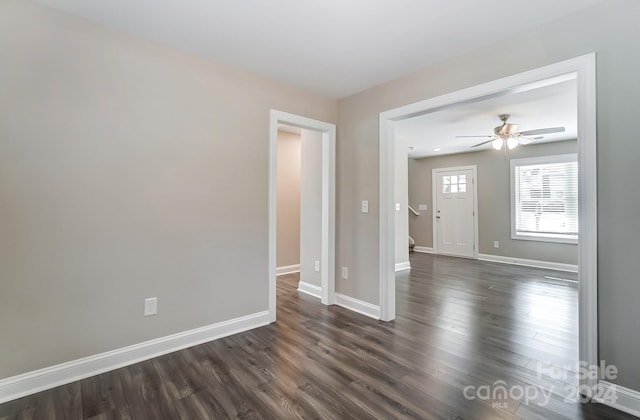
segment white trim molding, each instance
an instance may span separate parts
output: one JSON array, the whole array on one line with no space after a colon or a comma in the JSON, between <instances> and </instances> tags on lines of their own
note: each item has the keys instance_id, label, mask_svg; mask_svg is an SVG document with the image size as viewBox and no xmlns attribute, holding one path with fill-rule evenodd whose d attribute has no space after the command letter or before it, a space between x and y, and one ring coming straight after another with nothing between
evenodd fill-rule
<instances>
[{"instance_id":1,"label":"white trim molding","mask_svg":"<svg viewBox=\"0 0 640 420\"><path fill-rule=\"evenodd\" d=\"M294 264L296 265L281 266L276 268L276 276L284 275L287 274L296 273L300 272L300 264Z\"/></svg>"},{"instance_id":2,"label":"white trim molding","mask_svg":"<svg viewBox=\"0 0 640 420\"><path fill-rule=\"evenodd\" d=\"M371 318L378 320L380 316L380 307L342 294L336 293L335 295L336 299L335 304L336 305ZM321 300L321 287L308 283L300 281L297 290L310 296Z\"/></svg>"},{"instance_id":3,"label":"white trim molding","mask_svg":"<svg viewBox=\"0 0 640 420\"><path fill-rule=\"evenodd\" d=\"M416 246L414 248L414 252L421 253L433 254L434 252L433 248L431 247Z\"/></svg>"},{"instance_id":4,"label":"white trim molding","mask_svg":"<svg viewBox=\"0 0 640 420\"><path fill-rule=\"evenodd\" d=\"M411 268L410 261L406 261L404 262L396 263L395 266L395 271L397 272L401 271L410 270Z\"/></svg>"},{"instance_id":5,"label":"white trim molding","mask_svg":"<svg viewBox=\"0 0 640 420\"><path fill-rule=\"evenodd\" d=\"M323 298L322 297L322 288L319 286L314 285L306 282L300 281L298 285L298 291L319 299Z\"/></svg>"},{"instance_id":6,"label":"white trim molding","mask_svg":"<svg viewBox=\"0 0 640 420\"><path fill-rule=\"evenodd\" d=\"M245 316L190 330L106 352L49 367L0 380L0 403L2 403L86 378L186 348L270 324L270 315L268 310Z\"/></svg>"},{"instance_id":7,"label":"white trim molding","mask_svg":"<svg viewBox=\"0 0 640 420\"><path fill-rule=\"evenodd\" d=\"M601 380L598 383L598 389L597 394L593 400L600 403L604 404L635 416L640 417L640 392Z\"/></svg>"},{"instance_id":8,"label":"white trim molding","mask_svg":"<svg viewBox=\"0 0 640 420\"><path fill-rule=\"evenodd\" d=\"M336 125L309 118L272 109L269 116L269 146L268 241L269 310L272 322L276 322L276 247L277 199L277 151L278 125L283 124L305 129L317 131L322 134L322 193L321 216L321 277L322 289L321 302L326 305L335 304L335 169Z\"/></svg>"},{"instance_id":9,"label":"white trim molding","mask_svg":"<svg viewBox=\"0 0 640 420\"><path fill-rule=\"evenodd\" d=\"M348 296L336 293L336 305L340 306L355 312L377 320L380 319L380 307Z\"/></svg>"},{"instance_id":10,"label":"white trim molding","mask_svg":"<svg viewBox=\"0 0 640 420\"><path fill-rule=\"evenodd\" d=\"M501 256L488 254L478 254L478 259L482 261L492 262L506 264L522 266L555 270L576 273L578 272L578 265L545 261L526 259L514 257Z\"/></svg>"},{"instance_id":11,"label":"white trim molding","mask_svg":"<svg viewBox=\"0 0 640 420\"><path fill-rule=\"evenodd\" d=\"M396 108L380 113L379 124L379 284L381 320L388 321L395 319L395 274L394 270L395 248L394 178L395 168L395 144L394 123L403 120L448 108L452 106L477 102L490 97L496 97L523 92L569 80L577 80L578 160L580 177L579 182L579 235L580 239L579 256L579 359L591 365L598 365L598 329L597 232L598 228L597 203L596 58L596 53L592 53L563 61L411 104ZM597 386L597 381L590 377L582 378L580 385L593 389Z\"/></svg>"}]
</instances>

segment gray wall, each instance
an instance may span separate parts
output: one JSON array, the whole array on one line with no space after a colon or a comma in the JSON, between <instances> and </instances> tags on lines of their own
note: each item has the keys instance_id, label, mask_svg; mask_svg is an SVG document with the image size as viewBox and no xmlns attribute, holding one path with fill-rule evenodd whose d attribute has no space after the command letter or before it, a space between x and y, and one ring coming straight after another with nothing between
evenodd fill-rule
<instances>
[{"instance_id":1,"label":"gray wall","mask_svg":"<svg viewBox=\"0 0 640 420\"><path fill-rule=\"evenodd\" d=\"M276 263L277 267L296 265L300 263L300 219L301 185L301 135L284 131L278 131L277 192L277 240Z\"/></svg>"},{"instance_id":2,"label":"gray wall","mask_svg":"<svg viewBox=\"0 0 640 420\"><path fill-rule=\"evenodd\" d=\"M269 110L273 108L335 123L336 101L221 65L25 1L5 0L0 1L0 306L0 379L10 376L268 309L268 150ZM158 316L143 318L143 298L158 296Z\"/></svg>"},{"instance_id":3,"label":"gray wall","mask_svg":"<svg viewBox=\"0 0 640 420\"><path fill-rule=\"evenodd\" d=\"M349 279L337 283L337 292L378 304L378 122L379 112L594 51L598 53L599 282L600 356L621 369L618 384L640 390L640 340L637 333L640 260L638 254L640 188L635 188L637 157L640 153L635 124L640 86L639 1L613 0L342 100L337 102L19 0L0 1L0 208L0 378L267 309L267 221L268 109L274 108L338 124L337 161L337 267L349 266ZM142 318L143 297L159 296L159 316ZM370 213L360 213L360 200L370 200Z\"/></svg>"},{"instance_id":4,"label":"gray wall","mask_svg":"<svg viewBox=\"0 0 640 420\"><path fill-rule=\"evenodd\" d=\"M400 210L395 210L395 263L403 263L409 261L408 237L409 233L408 208L408 156L407 141L404 139L396 139L395 146L395 180L394 184L395 190L395 203L400 205Z\"/></svg>"},{"instance_id":5,"label":"gray wall","mask_svg":"<svg viewBox=\"0 0 640 420\"><path fill-rule=\"evenodd\" d=\"M416 241L416 246L433 247L432 219L433 215L432 190L432 169L469 165L477 165L478 213L479 253L570 264L578 264L578 245L511 239L510 172L510 159L573 153L577 152L576 140L524 146L509 151L507 161L502 151L498 152L494 150L441 156L419 159L409 159L409 202L416 210L419 204L428 204L428 211L421 211L419 217L411 214L409 218L410 234ZM492 245L497 240L501 246L496 249Z\"/></svg>"},{"instance_id":6,"label":"gray wall","mask_svg":"<svg viewBox=\"0 0 640 420\"><path fill-rule=\"evenodd\" d=\"M320 272L316 272L314 267L315 261L321 261L321 232L322 178L322 133L314 131L303 129L301 134L302 144L301 210L300 241L300 281L321 287L321 277Z\"/></svg>"},{"instance_id":7,"label":"gray wall","mask_svg":"<svg viewBox=\"0 0 640 420\"><path fill-rule=\"evenodd\" d=\"M636 362L640 349L640 338L636 325L640 315L640 306L637 302L640 292L640 261L637 240L640 235L640 222L637 216L637 208L640 203L640 188L636 188L637 174L637 160L640 153L640 144L637 140L637 101L640 96L640 52L637 41L640 37L640 2L633 0L612 0L542 26L536 29L471 52L341 100L339 104L338 139L338 222L337 267L350 266L349 280L337 282L337 292L373 303L378 304L378 216L378 128L380 112L591 52L597 52L598 172L599 247L598 252L600 291L599 299L600 357L620 368L618 384L640 390L640 363ZM358 204L364 199L370 200L370 214L360 214Z\"/></svg>"}]
</instances>

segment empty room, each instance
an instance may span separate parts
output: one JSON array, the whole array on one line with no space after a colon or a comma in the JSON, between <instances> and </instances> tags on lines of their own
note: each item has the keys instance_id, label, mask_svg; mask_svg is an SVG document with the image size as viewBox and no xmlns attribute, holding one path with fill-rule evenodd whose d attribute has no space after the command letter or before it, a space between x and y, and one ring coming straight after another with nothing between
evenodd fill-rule
<instances>
[{"instance_id":1,"label":"empty room","mask_svg":"<svg viewBox=\"0 0 640 420\"><path fill-rule=\"evenodd\" d=\"M634 122L640 90L640 3L634 0L498 0L325 2L249 1L0 0L0 419L348 419L628 419L640 417L640 304L640 259L636 162L640 153Z\"/></svg>"}]
</instances>

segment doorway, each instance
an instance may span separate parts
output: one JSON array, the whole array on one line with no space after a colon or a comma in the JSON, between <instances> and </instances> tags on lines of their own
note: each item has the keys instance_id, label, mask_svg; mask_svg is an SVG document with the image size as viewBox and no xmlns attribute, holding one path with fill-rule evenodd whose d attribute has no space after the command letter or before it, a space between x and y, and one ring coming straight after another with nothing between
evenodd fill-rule
<instances>
[{"instance_id":1,"label":"doorway","mask_svg":"<svg viewBox=\"0 0 640 420\"><path fill-rule=\"evenodd\" d=\"M380 215L379 244L380 250L379 273L380 308L381 320L388 321L395 319L394 220L394 171L395 149L394 122L437 111L454 105L468 103L502 95L530 90L563 80L575 79L577 83L578 123L578 165L581 176L579 182L579 224L580 228L578 313L579 327L579 360L590 365L598 365L597 314L597 200L595 66L595 53L586 55L451 93L380 113L380 172ZM581 385L593 389L597 386L598 378L586 377L580 379Z\"/></svg>"},{"instance_id":2,"label":"doorway","mask_svg":"<svg viewBox=\"0 0 640 420\"><path fill-rule=\"evenodd\" d=\"M469 258L477 258L478 225L477 220L477 195L476 180L477 167L474 165L466 167L446 168L434 169L432 178L433 182L433 201L434 205L433 220L433 241L434 253Z\"/></svg>"},{"instance_id":3,"label":"doorway","mask_svg":"<svg viewBox=\"0 0 640 420\"><path fill-rule=\"evenodd\" d=\"M316 132L321 143L321 206L320 226L321 248L319 261L320 285L320 292L321 302L326 305L335 304L335 137L336 125L276 110L270 110L269 140L269 188L268 269L269 291L269 316L271 323L276 321L277 229L277 182L278 148L278 126L282 124Z\"/></svg>"}]
</instances>

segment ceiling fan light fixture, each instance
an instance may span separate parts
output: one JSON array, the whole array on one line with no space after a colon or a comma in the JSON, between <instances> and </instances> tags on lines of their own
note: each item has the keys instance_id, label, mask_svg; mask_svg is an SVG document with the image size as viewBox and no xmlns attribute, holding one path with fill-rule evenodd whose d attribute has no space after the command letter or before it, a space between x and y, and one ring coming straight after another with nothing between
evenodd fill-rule
<instances>
[{"instance_id":1,"label":"ceiling fan light fixture","mask_svg":"<svg viewBox=\"0 0 640 420\"><path fill-rule=\"evenodd\" d=\"M541 139L544 134L560 133L566 131L565 127L554 127L530 130L517 132L518 125L509 123L510 114L501 114L499 117L503 124L494 128L494 135L490 136L481 135L477 136L468 135L456 136L456 138L469 137L483 137L488 139L470 147L473 148L483 146L490 143L493 149L500 151L506 143L505 151L513 149L520 145L526 145L531 143L532 141ZM525 136L539 136L531 138Z\"/></svg>"}]
</instances>

